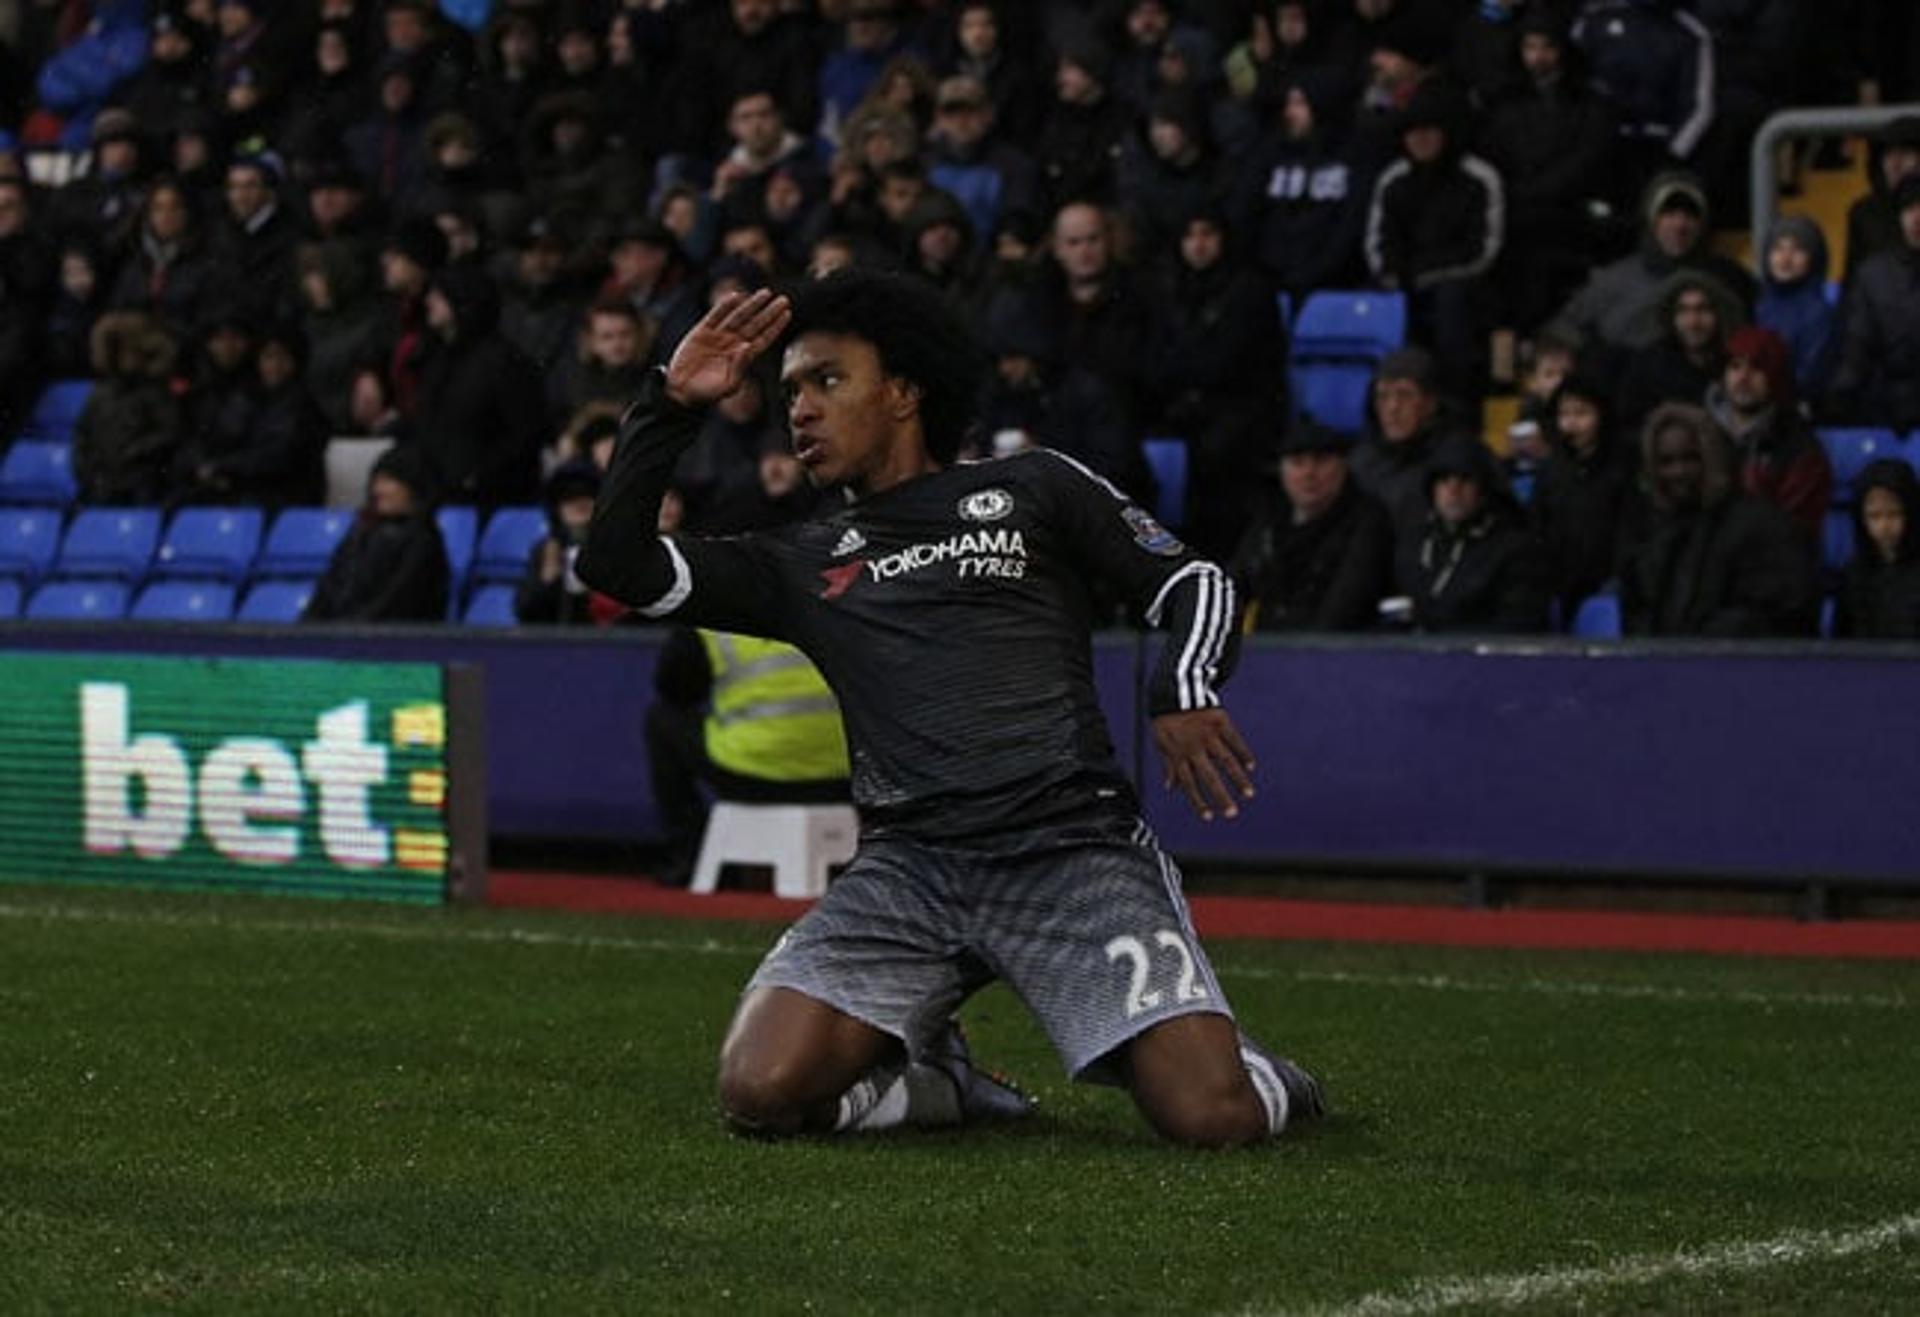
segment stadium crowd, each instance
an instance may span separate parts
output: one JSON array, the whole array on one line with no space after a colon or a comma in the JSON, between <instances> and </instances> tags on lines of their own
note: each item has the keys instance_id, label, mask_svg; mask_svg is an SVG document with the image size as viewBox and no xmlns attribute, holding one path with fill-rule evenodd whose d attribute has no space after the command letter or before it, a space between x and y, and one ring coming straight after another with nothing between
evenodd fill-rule
<instances>
[{"instance_id":1,"label":"stadium crowd","mask_svg":"<svg viewBox=\"0 0 1920 1317\"><path fill-rule=\"evenodd\" d=\"M860 265L896 266L933 282L969 313L994 364L975 449L983 457L1044 443L1072 454L1151 505L1157 484L1144 439L1177 435L1188 458L1181 529L1242 580L1249 628L1533 632L1569 624L1588 596L1608 591L1633 635L1813 635L1828 595L1838 635L1920 636L1920 487L1905 461L1879 462L1839 489L1816 425L1920 429L1920 119L1898 121L1872 146L1872 192L1853 209L1845 270L1834 270L1819 226L1788 216L1754 240L1758 276L1716 252L1714 229L1746 225L1748 146L1774 109L1920 93L1920 22L1905 3L1783 0L415 0L19 0L0 9L0 445L15 433L48 378L96 377L72 439L82 504L299 506L321 502L330 436L391 436L365 519L337 556L313 616L444 616L449 585L428 512L437 503L550 509L518 598L521 620L608 624L619 610L581 590L566 566L626 400L718 294ZM775 382L764 376L720 405L677 474L672 524L722 534L805 513L815 499L784 447ZM1371 288L1404 297L1408 341L1382 358L1356 432L1288 398L1288 315L1318 290ZM1508 453L1482 442L1481 400L1513 386L1523 401ZM1835 506L1852 507L1857 548L1843 568L1826 543ZM397 563L439 584L395 589Z\"/></svg>"}]
</instances>

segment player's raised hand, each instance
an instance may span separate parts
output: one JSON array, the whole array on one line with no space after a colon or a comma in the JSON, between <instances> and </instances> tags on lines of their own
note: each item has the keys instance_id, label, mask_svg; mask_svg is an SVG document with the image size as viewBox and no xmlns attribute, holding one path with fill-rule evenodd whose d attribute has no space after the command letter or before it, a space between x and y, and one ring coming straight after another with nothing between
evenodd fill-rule
<instances>
[{"instance_id":1,"label":"player's raised hand","mask_svg":"<svg viewBox=\"0 0 1920 1317\"><path fill-rule=\"evenodd\" d=\"M725 397L740 385L751 362L775 343L791 318L789 299L763 288L750 294L730 293L720 298L679 344L666 370L666 394L682 406L704 406Z\"/></svg>"},{"instance_id":2,"label":"player's raised hand","mask_svg":"<svg viewBox=\"0 0 1920 1317\"><path fill-rule=\"evenodd\" d=\"M1255 795L1251 775L1256 763L1250 749L1223 708L1210 708L1159 715L1153 719L1154 737L1165 766L1165 786L1181 790L1202 820L1210 822L1218 815L1230 818L1237 817L1240 801Z\"/></svg>"}]
</instances>

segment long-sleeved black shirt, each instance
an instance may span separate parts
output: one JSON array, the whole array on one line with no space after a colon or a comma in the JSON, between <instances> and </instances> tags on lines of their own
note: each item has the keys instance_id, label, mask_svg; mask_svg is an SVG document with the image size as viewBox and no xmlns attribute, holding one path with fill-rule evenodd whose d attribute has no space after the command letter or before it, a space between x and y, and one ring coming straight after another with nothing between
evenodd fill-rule
<instances>
[{"instance_id":1,"label":"long-sleeved black shirt","mask_svg":"<svg viewBox=\"0 0 1920 1317\"><path fill-rule=\"evenodd\" d=\"M852 752L853 792L865 834L985 847L1000 833L1046 823L1134 814L1139 801L1116 761L1092 676L1090 579L1115 582L1154 624L1165 618L1173 632L1148 694L1154 714L1212 707L1234 651L1234 592L1222 570L1197 556L1099 477L1050 450L938 469L809 521L758 534L720 539L655 535L657 510L676 457L697 434L702 414L671 403L656 376L628 412L577 570L586 583L653 618L787 640L810 656L839 699Z\"/></svg>"}]
</instances>

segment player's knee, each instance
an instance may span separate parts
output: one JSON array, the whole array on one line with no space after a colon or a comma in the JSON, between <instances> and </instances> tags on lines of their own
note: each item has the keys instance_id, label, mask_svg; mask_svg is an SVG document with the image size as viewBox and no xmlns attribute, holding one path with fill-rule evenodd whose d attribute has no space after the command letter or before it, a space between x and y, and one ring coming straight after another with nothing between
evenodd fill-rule
<instances>
[{"instance_id":1,"label":"player's knee","mask_svg":"<svg viewBox=\"0 0 1920 1317\"><path fill-rule=\"evenodd\" d=\"M1195 1085L1165 1099L1143 1105L1150 1122L1164 1139L1187 1146L1205 1148L1239 1147L1261 1141L1269 1135L1269 1122L1258 1098L1248 1085Z\"/></svg>"},{"instance_id":2,"label":"player's knee","mask_svg":"<svg viewBox=\"0 0 1920 1317\"><path fill-rule=\"evenodd\" d=\"M724 1118L736 1131L764 1136L798 1133L804 1121L805 1105L799 1096L798 1074L785 1067L742 1063L730 1060L722 1064L718 1087L718 1100Z\"/></svg>"}]
</instances>

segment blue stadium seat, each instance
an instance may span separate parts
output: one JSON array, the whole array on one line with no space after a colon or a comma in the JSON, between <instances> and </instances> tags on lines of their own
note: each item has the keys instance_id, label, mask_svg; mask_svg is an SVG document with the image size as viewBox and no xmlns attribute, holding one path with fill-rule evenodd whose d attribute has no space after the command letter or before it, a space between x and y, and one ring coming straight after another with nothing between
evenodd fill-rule
<instances>
[{"instance_id":1,"label":"blue stadium seat","mask_svg":"<svg viewBox=\"0 0 1920 1317\"><path fill-rule=\"evenodd\" d=\"M471 572L474 584L496 581L518 581L524 574L534 546L548 533L545 510L530 505L498 508L488 519L473 557Z\"/></svg>"},{"instance_id":2,"label":"blue stadium seat","mask_svg":"<svg viewBox=\"0 0 1920 1317\"><path fill-rule=\"evenodd\" d=\"M353 524L357 512L349 508L291 507L282 511L275 519L252 566L254 578L316 577L325 571L337 546Z\"/></svg>"},{"instance_id":3,"label":"blue stadium seat","mask_svg":"<svg viewBox=\"0 0 1920 1317\"><path fill-rule=\"evenodd\" d=\"M1310 417L1321 424L1351 436L1360 434L1365 428L1371 385L1376 368L1372 362L1304 362L1294 364L1289 371L1289 391L1294 415Z\"/></svg>"},{"instance_id":4,"label":"blue stadium seat","mask_svg":"<svg viewBox=\"0 0 1920 1317\"><path fill-rule=\"evenodd\" d=\"M167 526L152 566L156 576L208 578L238 583L246 577L259 547L264 517L259 508L191 507L179 509Z\"/></svg>"},{"instance_id":5,"label":"blue stadium seat","mask_svg":"<svg viewBox=\"0 0 1920 1317\"><path fill-rule=\"evenodd\" d=\"M1853 558L1855 550L1855 528L1852 510L1835 508L1826 513L1822 539L1822 559L1825 567L1836 573L1844 571Z\"/></svg>"},{"instance_id":6,"label":"blue stadium seat","mask_svg":"<svg viewBox=\"0 0 1920 1317\"><path fill-rule=\"evenodd\" d=\"M509 627L518 624L514 606L515 587L507 584L487 584L476 589L467 603L463 619L467 625L493 627Z\"/></svg>"},{"instance_id":7,"label":"blue stadium seat","mask_svg":"<svg viewBox=\"0 0 1920 1317\"><path fill-rule=\"evenodd\" d=\"M450 567L451 597L456 599L461 596L472 563L474 548L478 535L478 515L475 507L464 505L444 505L436 511L436 521L441 531Z\"/></svg>"},{"instance_id":8,"label":"blue stadium seat","mask_svg":"<svg viewBox=\"0 0 1920 1317\"><path fill-rule=\"evenodd\" d=\"M0 510L0 572L20 577L29 582L40 578L50 571L58 550L62 518L58 511L46 508L11 508Z\"/></svg>"},{"instance_id":9,"label":"blue stadium seat","mask_svg":"<svg viewBox=\"0 0 1920 1317\"><path fill-rule=\"evenodd\" d=\"M117 581L91 580L61 580L42 585L28 601L25 617L35 620L118 620L124 616L129 592L127 586Z\"/></svg>"},{"instance_id":10,"label":"blue stadium seat","mask_svg":"<svg viewBox=\"0 0 1920 1317\"><path fill-rule=\"evenodd\" d=\"M68 527L55 568L60 575L71 577L115 577L138 583L148 572L159 538L162 518L158 508L145 507L83 508Z\"/></svg>"},{"instance_id":11,"label":"blue stadium seat","mask_svg":"<svg viewBox=\"0 0 1920 1317\"><path fill-rule=\"evenodd\" d=\"M14 443L0 462L0 503L68 506L76 499L78 491L71 464L71 445L64 441L39 441L20 438Z\"/></svg>"},{"instance_id":12,"label":"blue stadium seat","mask_svg":"<svg viewBox=\"0 0 1920 1317\"><path fill-rule=\"evenodd\" d=\"M1824 638L1833 638L1837 611L1837 598L1831 594L1822 598L1819 623L1819 635Z\"/></svg>"},{"instance_id":13,"label":"blue stadium seat","mask_svg":"<svg viewBox=\"0 0 1920 1317\"><path fill-rule=\"evenodd\" d=\"M1877 428L1822 428L1817 432L1833 468L1835 501L1851 503L1856 495L1855 483L1865 467L1874 461L1886 458L1907 459L1907 450L1893 430Z\"/></svg>"},{"instance_id":14,"label":"blue stadium seat","mask_svg":"<svg viewBox=\"0 0 1920 1317\"><path fill-rule=\"evenodd\" d=\"M234 619L240 622L273 624L298 622L315 589L316 580L309 579L281 579L261 581L251 586L237 611Z\"/></svg>"},{"instance_id":15,"label":"blue stadium seat","mask_svg":"<svg viewBox=\"0 0 1920 1317\"><path fill-rule=\"evenodd\" d=\"M0 576L0 621L18 618L25 593L24 584L19 578L8 576Z\"/></svg>"},{"instance_id":16,"label":"blue stadium seat","mask_svg":"<svg viewBox=\"0 0 1920 1317\"><path fill-rule=\"evenodd\" d=\"M1164 526L1175 529L1184 528L1189 465L1189 452L1186 440L1178 437L1151 437L1142 441L1142 449L1157 486L1155 516Z\"/></svg>"},{"instance_id":17,"label":"blue stadium seat","mask_svg":"<svg viewBox=\"0 0 1920 1317\"><path fill-rule=\"evenodd\" d=\"M20 438L65 443L70 441L77 420L93 389L94 381L89 378L52 381L42 391L21 431Z\"/></svg>"},{"instance_id":18,"label":"blue stadium seat","mask_svg":"<svg viewBox=\"0 0 1920 1317\"><path fill-rule=\"evenodd\" d=\"M231 619L234 605L234 587L225 581L176 579L156 581L146 586L136 598L128 615L132 620L195 622L224 622Z\"/></svg>"},{"instance_id":19,"label":"blue stadium seat","mask_svg":"<svg viewBox=\"0 0 1920 1317\"><path fill-rule=\"evenodd\" d=\"M1407 326L1406 298L1398 292L1327 290L1308 295L1293 324L1290 351L1294 359L1362 357L1374 361L1405 345Z\"/></svg>"},{"instance_id":20,"label":"blue stadium seat","mask_svg":"<svg viewBox=\"0 0 1920 1317\"><path fill-rule=\"evenodd\" d=\"M1572 632L1575 636L1592 639L1617 639L1623 636L1623 625L1619 601L1616 595L1603 593L1590 596L1581 603L1574 617Z\"/></svg>"}]
</instances>

